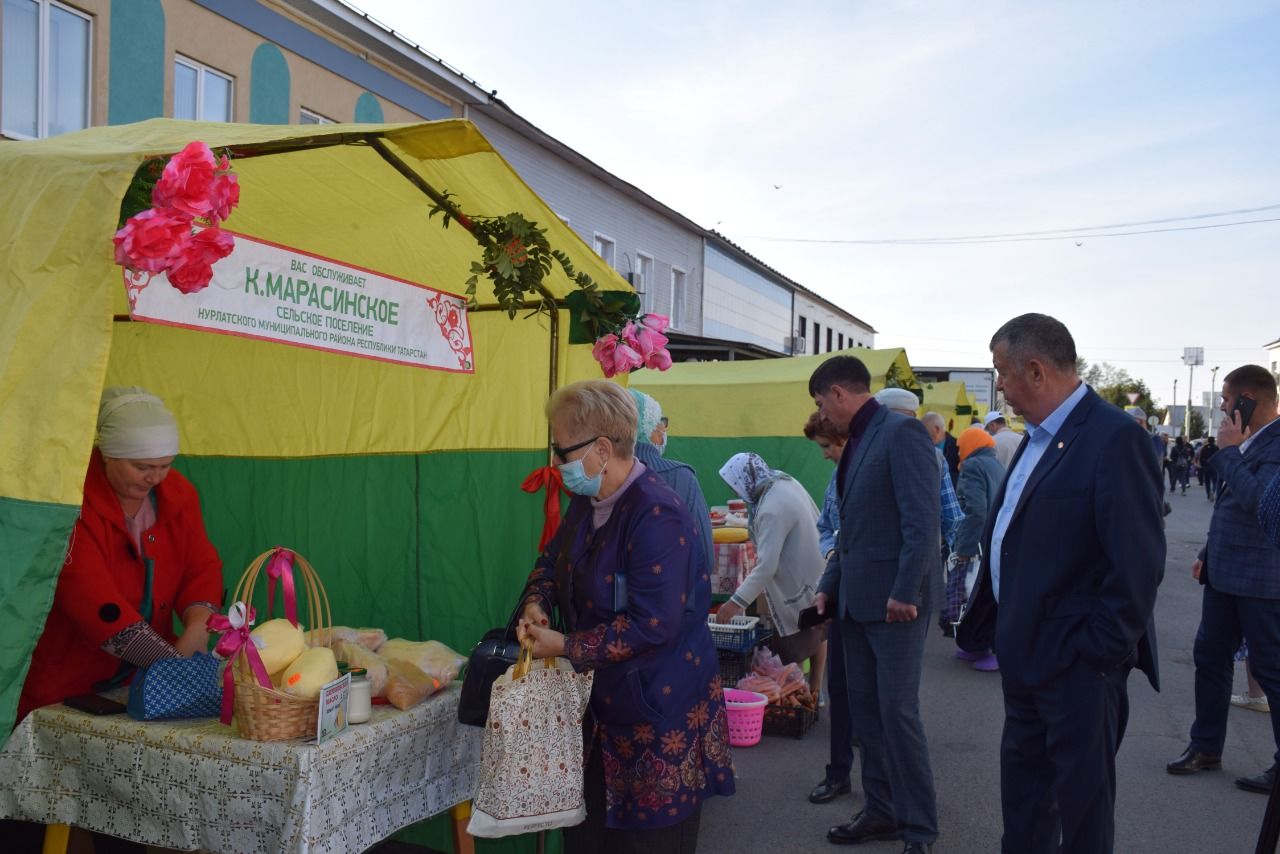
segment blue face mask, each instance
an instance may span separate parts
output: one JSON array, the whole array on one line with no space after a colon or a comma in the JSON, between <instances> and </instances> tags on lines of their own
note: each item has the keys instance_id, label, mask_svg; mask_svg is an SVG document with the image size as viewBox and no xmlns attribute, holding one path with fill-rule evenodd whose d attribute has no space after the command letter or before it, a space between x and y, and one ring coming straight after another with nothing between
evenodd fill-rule
<instances>
[{"instance_id":1,"label":"blue face mask","mask_svg":"<svg viewBox=\"0 0 1280 854\"><path fill-rule=\"evenodd\" d=\"M594 477L588 477L585 473L585 468L582 460L578 459L557 466L562 476L564 487L570 492L587 497L596 497L602 487L604 468Z\"/></svg>"}]
</instances>

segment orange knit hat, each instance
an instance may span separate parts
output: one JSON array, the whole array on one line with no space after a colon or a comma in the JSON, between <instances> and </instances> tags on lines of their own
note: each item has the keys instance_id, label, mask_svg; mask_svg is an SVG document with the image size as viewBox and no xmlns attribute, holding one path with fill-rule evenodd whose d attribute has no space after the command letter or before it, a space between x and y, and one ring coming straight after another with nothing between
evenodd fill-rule
<instances>
[{"instance_id":1,"label":"orange knit hat","mask_svg":"<svg viewBox=\"0 0 1280 854\"><path fill-rule=\"evenodd\" d=\"M983 447L995 447L995 440L982 426L974 425L963 431L958 441L959 456L961 461L965 460L973 451Z\"/></svg>"}]
</instances>

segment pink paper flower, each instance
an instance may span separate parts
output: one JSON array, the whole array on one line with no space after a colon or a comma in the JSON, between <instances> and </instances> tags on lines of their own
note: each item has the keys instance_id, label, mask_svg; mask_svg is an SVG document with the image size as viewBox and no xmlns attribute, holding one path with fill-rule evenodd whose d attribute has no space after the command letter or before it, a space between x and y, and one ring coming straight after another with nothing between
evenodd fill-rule
<instances>
[{"instance_id":1,"label":"pink paper flower","mask_svg":"<svg viewBox=\"0 0 1280 854\"><path fill-rule=\"evenodd\" d=\"M212 225L217 225L228 217L233 209L239 204L240 191L237 176L229 172L220 172L215 177L210 188L208 202L209 208L208 217ZM224 156L223 162L227 161Z\"/></svg>"},{"instance_id":2,"label":"pink paper flower","mask_svg":"<svg viewBox=\"0 0 1280 854\"><path fill-rule=\"evenodd\" d=\"M604 375L609 378L621 373L626 373L642 365L643 361L638 352L624 340L614 333L608 333L598 339L592 351L592 355L601 365Z\"/></svg>"},{"instance_id":3,"label":"pink paper flower","mask_svg":"<svg viewBox=\"0 0 1280 854\"><path fill-rule=\"evenodd\" d=\"M211 209L210 196L218 164L212 152L206 144L200 141L193 141L167 163L153 191L152 198L153 206L157 208L171 208L193 216L208 217Z\"/></svg>"},{"instance_id":4,"label":"pink paper flower","mask_svg":"<svg viewBox=\"0 0 1280 854\"><path fill-rule=\"evenodd\" d=\"M671 367L672 363L672 359L670 353L664 348L655 350L644 358L644 366L648 368L660 371L664 371Z\"/></svg>"},{"instance_id":5,"label":"pink paper flower","mask_svg":"<svg viewBox=\"0 0 1280 854\"><path fill-rule=\"evenodd\" d=\"M640 319L640 324L644 327L660 334L666 331L669 325L669 317L650 313L643 315Z\"/></svg>"},{"instance_id":6,"label":"pink paper flower","mask_svg":"<svg viewBox=\"0 0 1280 854\"><path fill-rule=\"evenodd\" d=\"M636 349L647 362L650 355L665 348L670 341L666 336L645 326L640 326L635 328L634 340Z\"/></svg>"},{"instance_id":7,"label":"pink paper flower","mask_svg":"<svg viewBox=\"0 0 1280 854\"><path fill-rule=\"evenodd\" d=\"M209 227L201 230L184 241L178 257L168 269L167 273L170 283L181 292L188 294L203 290L210 283L212 275L212 264L230 254L234 247L234 240L231 235L215 227Z\"/></svg>"},{"instance_id":8,"label":"pink paper flower","mask_svg":"<svg viewBox=\"0 0 1280 854\"><path fill-rule=\"evenodd\" d=\"M130 218L114 237L116 263L125 267L156 273L163 271L179 257L184 241L189 237L191 229L191 216L172 210L147 209Z\"/></svg>"}]
</instances>

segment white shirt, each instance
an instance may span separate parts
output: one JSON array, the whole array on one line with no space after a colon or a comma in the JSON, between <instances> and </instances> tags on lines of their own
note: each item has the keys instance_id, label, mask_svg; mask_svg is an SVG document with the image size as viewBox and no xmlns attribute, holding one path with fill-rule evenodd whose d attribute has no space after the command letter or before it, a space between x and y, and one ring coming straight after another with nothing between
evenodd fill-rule
<instances>
[{"instance_id":1,"label":"white shirt","mask_svg":"<svg viewBox=\"0 0 1280 854\"><path fill-rule=\"evenodd\" d=\"M1247 452L1249 447L1257 437L1261 433L1280 420L1280 418L1276 418L1256 430L1239 445L1241 455Z\"/></svg>"}]
</instances>

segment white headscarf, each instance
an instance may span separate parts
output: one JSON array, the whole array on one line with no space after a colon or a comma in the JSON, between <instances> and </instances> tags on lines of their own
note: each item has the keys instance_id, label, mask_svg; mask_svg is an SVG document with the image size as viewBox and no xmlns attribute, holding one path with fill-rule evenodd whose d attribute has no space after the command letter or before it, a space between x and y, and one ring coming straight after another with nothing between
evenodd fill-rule
<instances>
[{"instance_id":1,"label":"white headscarf","mask_svg":"<svg viewBox=\"0 0 1280 854\"><path fill-rule=\"evenodd\" d=\"M638 416L638 427L637 442L651 443L651 435L658 425L662 417L662 410L660 404L651 396L632 388L627 389L632 396L637 408Z\"/></svg>"},{"instance_id":2,"label":"white headscarf","mask_svg":"<svg viewBox=\"0 0 1280 854\"><path fill-rule=\"evenodd\" d=\"M728 460L720 470L719 474L740 498L752 504L759 500L765 486L780 473L774 472L760 456L753 452L737 453Z\"/></svg>"},{"instance_id":3,"label":"white headscarf","mask_svg":"<svg viewBox=\"0 0 1280 854\"><path fill-rule=\"evenodd\" d=\"M97 421L98 437L97 444L104 456L122 459L157 459L176 456L179 450L178 432L175 419L160 399L139 387L111 387L104 390Z\"/></svg>"},{"instance_id":4,"label":"white headscarf","mask_svg":"<svg viewBox=\"0 0 1280 854\"><path fill-rule=\"evenodd\" d=\"M896 387L888 387L877 392L874 396L877 401L891 410L914 413L920 407L920 398L909 390Z\"/></svg>"}]
</instances>

